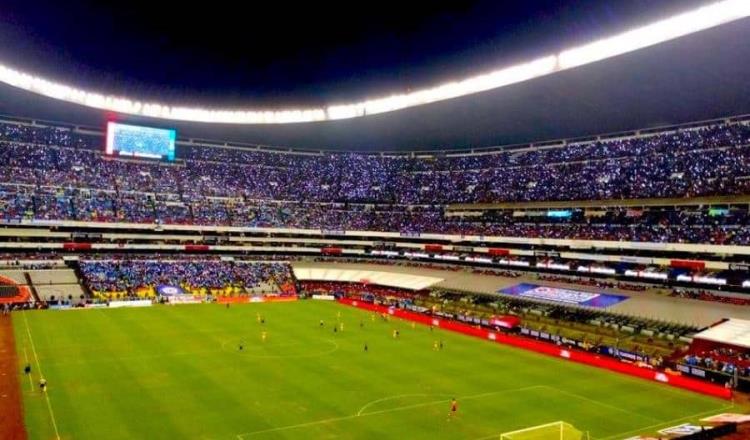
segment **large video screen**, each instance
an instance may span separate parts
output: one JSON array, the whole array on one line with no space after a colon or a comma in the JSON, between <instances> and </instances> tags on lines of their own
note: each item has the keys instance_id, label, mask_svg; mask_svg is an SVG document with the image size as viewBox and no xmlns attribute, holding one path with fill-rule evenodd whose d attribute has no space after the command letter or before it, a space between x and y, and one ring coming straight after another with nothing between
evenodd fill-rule
<instances>
[{"instance_id":1,"label":"large video screen","mask_svg":"<svg viewBox=\"0 0 750 440\"><path fill-rule=\"evenodd\" d=\"M122 124L108 121L107 132L106 153L112 155L143 157L148 158L174 160L175 156L175 150L176 130L164 129Z\"/></svg>"}]
</instances>

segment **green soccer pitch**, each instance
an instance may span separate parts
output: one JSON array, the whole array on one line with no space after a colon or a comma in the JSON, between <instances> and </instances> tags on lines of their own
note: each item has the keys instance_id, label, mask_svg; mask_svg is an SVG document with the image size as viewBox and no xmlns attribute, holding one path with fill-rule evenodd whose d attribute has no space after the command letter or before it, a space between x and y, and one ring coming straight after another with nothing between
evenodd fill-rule
<instances>
[{"instance_id":1,"label":"green soccer pitch","mask_svg":"<svg viewBox=\"0 0 750 440\"><path fill-rule=\"evenodd\" d=\"M556 421L566 421L596 439L620 439L731 409L730 403L662 385L500 345L403 321L385 321L371 313L328 302L302 301L291 303L271 303L224 306L219 304L170 306L135 309L95 309L75 311L33 311L13 314L26 426L30 439L220 439L233 440L339 438L344 439L494 439L502 433ZM49 382L46 396L37 387L40 371ZM20 370L27 359L33 367L32 378L24 377ZM457 416L448 418L451 398L458 400ZM444 342L443 350L433 349L435 340ZM332 331L339 322L344 324L343 331ZM393 338L393 329L400 329L400 338Z\"/></svg>"}]
</instances>

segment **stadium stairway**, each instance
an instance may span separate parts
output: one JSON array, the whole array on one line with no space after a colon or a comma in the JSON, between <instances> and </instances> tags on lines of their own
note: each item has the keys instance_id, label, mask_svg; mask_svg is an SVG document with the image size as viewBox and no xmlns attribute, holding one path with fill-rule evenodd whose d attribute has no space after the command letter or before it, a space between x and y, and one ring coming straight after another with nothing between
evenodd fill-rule
<instances>
[{"instance_id":1,"label":"stadium stairway","mask_svg":"<svg viewBox=\"0 0 750 440\"><path fill-rule=\"evenodd\" d=\"M35 303L41 302L37 291L35 287L32 282L31 278L28 272L24 272L24 277L26 281L26 283L29 287L31 293Z\"/></svg>"},{"instance_id":2,"label":"stadium stairway","mask_svg":"<svg viewBox=\"0 0 750 440\"><path fill-rule=\"evenodd\" d=\"M68 262L68 266L73 269L74 272L79 284L80 285L86 300L92 299L93 295L87 284L83 281L84 279L83 274L77 261Z\"/></svg>"}]
</instances>

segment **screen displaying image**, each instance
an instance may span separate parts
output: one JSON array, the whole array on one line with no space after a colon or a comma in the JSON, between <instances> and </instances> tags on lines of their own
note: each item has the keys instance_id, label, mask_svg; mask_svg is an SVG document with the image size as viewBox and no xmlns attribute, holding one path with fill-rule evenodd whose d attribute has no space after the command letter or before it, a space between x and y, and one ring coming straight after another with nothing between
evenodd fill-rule
<instances>
[{"instance_id":1,"label":"screen displaying image","mask_svg":"<svg viewBox=\"0 0 750 440\"><path fill-rule=\"evenodd\" d=\"M164 129L123 124L112 122L108 122L107 131L106 153L112 155L143 157L148 158L174 160L175 156L175 151L176 131L171 129Z\"/></svg>"}]
</instances>

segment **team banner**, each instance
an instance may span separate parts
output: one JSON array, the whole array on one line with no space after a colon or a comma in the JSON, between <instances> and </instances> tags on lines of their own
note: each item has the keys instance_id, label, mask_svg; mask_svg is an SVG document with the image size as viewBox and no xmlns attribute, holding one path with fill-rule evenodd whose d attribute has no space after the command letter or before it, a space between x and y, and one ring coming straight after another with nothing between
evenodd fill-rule
<instances>
[{"instance_id":1,"label":"team banner","mask_svg":"<svg viewBox=\"0 0 750 440\"><path fill-rule=\"evenodd\" d=\"M156 289L158 295L167 297L181 295L185 294L184 290L180 286L164 285L159 285Z\"/></svg>"},{"instance_id":2,"label":"team banner","mask_svg":"<svg viewBox=\"0 0 750 440\"><path fill-rule=\"evenodd\" d=\"M688 423L683 424L663 429L658 431L659 434L673 436L686 436L698 433L705 430L710 430L712 427L705 427Z\"/></svg>"},{"instance_id":3,"label":"team banner","mask_svg":"<svg viewBox=\"0 0 750 440\"><path fill-rule=\"evenodd\" d=\"M607 308L627 299L627 296L580 291L569 289L538 285L526 283L522 283L499 290L498 292L508 295L539 300L584 306L602 308Z\"/></svg>"},{"instance_id":4,"label":"team banner","mask_svg":"<svg viewBox=\"0 0 750 440\"><path fill-rule=\"evenodd\" d=\"M607 355L618 358L628 361L635 362L642 362L646 363L650 361L648 356L620 349L616 347L604 346L600 348L600 352Z\"/></svg>"},{"instance_id":5,"label":"team banner","mask_svg":"<svg viewBox=\"0 0 750 440\"><path fill-rule=\"evenodd\" d=\"M87 309L103 308L107 308L109 306L105 303L93 303L89 304L85 304L84 307Z\"/></svg>"},{"instance_id":6,"label":"team banner","mask_svg":"<svg viewBox=\"0 0 750 440\"><path fill-rule=\"evenodd\" d=\"M131 301L109 301L109 308L125 308L144 307L148 307L152 306L152 302L149 300L135 300Z\"/></svg>"},{"instance_id":7,"label":"team banner","mask_svg":"<svg viewBox=\"0 0 750 440\"><path fill-rule=\"evenodd\" d=\"M197 304L202 303L202 298L191 295L172 295L167 297L169 305L184 304Z\"/></svg>"}]
</instances>

